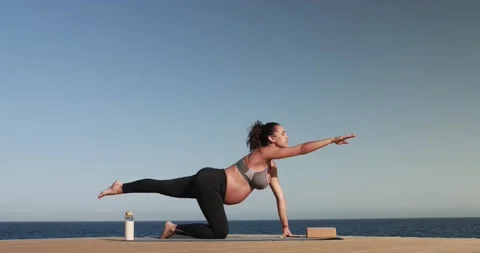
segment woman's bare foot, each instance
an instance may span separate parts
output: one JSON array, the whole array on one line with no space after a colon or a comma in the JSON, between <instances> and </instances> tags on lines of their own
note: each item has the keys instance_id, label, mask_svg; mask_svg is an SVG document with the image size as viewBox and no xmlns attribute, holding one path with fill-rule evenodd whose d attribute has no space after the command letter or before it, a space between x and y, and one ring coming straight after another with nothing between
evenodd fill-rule
<instances>
[{"instance_id":1,"label":"woman's bare foot","mask_svg":"<svg viewBox=\"0 0 480 253\"><path fill-rule=\"evenodd\" d=\"M165 227L163 232L160 238L161 239L166 239L174 235L175 234L176 226L178 226L169 221L168 220L165 224Z\"/></svg>"},{"instance_id":2,"label":"woman's bare foot","mask_svg":"<svg viewBox=\"0 0 480 253\"><path fill-rule=\"evenodd\" d=\"M118 180L116 180L111 186L103 191L98 195L98 199L100 199L105 196L111 195L115 195L120 194L122 193L122 189L123 183Z\"/></svg>"}]
</instances>

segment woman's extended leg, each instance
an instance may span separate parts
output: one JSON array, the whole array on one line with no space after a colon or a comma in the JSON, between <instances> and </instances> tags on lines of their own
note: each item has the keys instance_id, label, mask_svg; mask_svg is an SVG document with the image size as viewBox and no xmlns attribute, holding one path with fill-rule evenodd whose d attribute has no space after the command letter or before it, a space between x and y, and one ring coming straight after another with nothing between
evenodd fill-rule
<instances>
[{"instance_id":1,"label":"woman's extended leg","mask_svg":"<svg viewBox=\"0 0 480 253\"><path fill-rule=\"evenodd\" d=\"M127 183L123 183L117 180L108 188L100 193L98 196L99 199L105 196L112 195L132 193L156 193L172 197L179 198L195 198L195 192L192 187L193 186L192 181L193 183L194 176L189 176L173 179L163 180L149 179L151 178L142 179Z\"/></svg>"}]
</instances>

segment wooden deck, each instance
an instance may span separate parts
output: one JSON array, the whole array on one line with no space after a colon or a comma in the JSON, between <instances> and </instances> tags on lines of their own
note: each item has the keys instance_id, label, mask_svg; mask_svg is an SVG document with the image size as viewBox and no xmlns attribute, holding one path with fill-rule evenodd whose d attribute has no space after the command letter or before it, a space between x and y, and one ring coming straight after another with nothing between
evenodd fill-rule
<instances>
[{"instance_id":1,"label":"wooden deck","mask_svg":"<svg viewBox=\"0 0 480 253\"><path fill-rule=\"evenodd\" d=\"M183 252L203 252L234 253L273 252L277 253L312 252L355 253L428 253L480 253L480 239L451 239L429 238L407 238L385 237L344 237L344 240L321 241L262 241L240 242L231 241L221 242L207 242L203 241L195 242L126 242L121 238L54 239L44 240L10 240L0 241L0 252L11 253L124 253L149 253L160 252L164 253Z\"/></svg>"}]
</instances>

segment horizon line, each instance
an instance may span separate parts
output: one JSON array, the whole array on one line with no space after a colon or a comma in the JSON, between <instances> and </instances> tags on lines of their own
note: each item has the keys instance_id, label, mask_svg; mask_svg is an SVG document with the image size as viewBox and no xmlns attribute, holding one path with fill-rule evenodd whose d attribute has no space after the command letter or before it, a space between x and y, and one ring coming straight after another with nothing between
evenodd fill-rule
<instances>
[{"instance_id":1,"label":"horizon line","mask_svg":"<svg viewBox=\"0 0 480 253\"><path fill-rule=\"evenodd\" d=\"M422 217L395 217L362 218L311 218L293 219L289 219L289 221L325 221L348 220L400 220L423 219L479 219L480 216L424 216ZM73 222L123 222L123 220L13 220L9 221L0 221L0 223L25 223L29 222L34 223L50 223ZM279 221L279 219L230 219L229 222L236 221ZM182 219L178 220L172 219L169 221L180 222L196 222L200 221L205 222L205 220L186 220ZM140 222L165 222L168 220L134 220Z\"/></svg>"}]
</instances>

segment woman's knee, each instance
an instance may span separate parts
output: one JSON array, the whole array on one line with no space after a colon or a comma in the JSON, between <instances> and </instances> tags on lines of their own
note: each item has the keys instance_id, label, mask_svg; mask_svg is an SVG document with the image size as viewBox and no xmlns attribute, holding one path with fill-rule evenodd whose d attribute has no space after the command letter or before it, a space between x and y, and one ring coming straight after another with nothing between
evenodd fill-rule
<instances>
[{"instance_id":1,"label":"woman's knee","mask_svg":"<svg viewBox=\"0 0 480 253\"><path fill-rule=\"evenodd\" d=\"M228 229L221 229L223 230L214 231L214 239L225 239L227 237L229 232Z\"/></svg>"},{"instance_id":2,"label":"woman's knee","mask_svg":"<svg viewBox=\"0 0 480 253\"><path fill-rule=\"evenodd\" d=\"M210 227L212 231L215 240L216 239L224 239L228 236L229 232L229 225L227 220L225 217L221 219L218 216L220 216L220 213L219 213L216 220L210 220Z\"/></svg>"}]
</instances>

